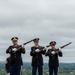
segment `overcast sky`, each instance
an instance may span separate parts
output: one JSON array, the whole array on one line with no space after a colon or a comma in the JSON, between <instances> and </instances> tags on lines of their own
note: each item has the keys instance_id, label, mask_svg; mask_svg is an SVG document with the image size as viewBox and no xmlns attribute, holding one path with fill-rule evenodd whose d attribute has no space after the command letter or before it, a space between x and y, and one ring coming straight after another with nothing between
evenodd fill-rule
<instances>
[{"instance_id":1,"label":"overcast sky","mask_svg":"<svg viewBox=\"0 0 75 75\"><path fill-rule=\"evenodd\" d=\"M5 61L5 59L10 55L8 55L5 53L7 48L12 44L10 39L14 36L20 37L19 38L19 44L23 44L22 43L30 40L34 38L39 37L40 39L40 45L44 46L48 44L50 43L48 42L55 40L57 43L57 47L59 47L69 42L71 42L73 43L69 46L63 49L62 48L63 56L64 57L60 58L60 62L67 62L74 63L75 61L75 0L0 0L0 61ZM32 43L25 46L26 50L26 53L27 54L23 55L23 59L26 63L27 62L31 61L30 50L31 46L33 46L33 43ZM47 62L48 62L48 58L44 57L44 61Z\"/></svg>"}]
</instances>

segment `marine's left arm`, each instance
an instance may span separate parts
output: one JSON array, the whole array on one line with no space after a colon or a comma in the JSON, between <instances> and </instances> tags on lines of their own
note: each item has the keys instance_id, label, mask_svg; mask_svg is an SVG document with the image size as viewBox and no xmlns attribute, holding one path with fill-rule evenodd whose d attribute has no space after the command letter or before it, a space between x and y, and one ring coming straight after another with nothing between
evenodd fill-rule
<instances>
[{"instance_id":1,"label":"marine's left arm","mask_svg":"<svg viewBox=\"0 0 75 75\"><path fill-rule=\"evenodd\" d=\"M63 55L62 51L60 50L59 49L58 54L61 58Z\"/></svg>"},{"instance_id":2,"label":"marine's left arm","mask_svg":"<svg viewBox=\"0 0 75 75\"><path fill-rule=\"evenodd\" d=\"M21 53L25 54L26 51L24 47L25 46L21 46Z\"/></svg>"},{"instance_id":3,"label":"marine's left arm","mask_svg":"<svg viewBox=\"0 0 75 75\"><path fill-rule=\"evenodd\" d=\"M44 55L46 53L46 49L45 48L41 50L41 53Z\"/></svg>"}]
</instances>

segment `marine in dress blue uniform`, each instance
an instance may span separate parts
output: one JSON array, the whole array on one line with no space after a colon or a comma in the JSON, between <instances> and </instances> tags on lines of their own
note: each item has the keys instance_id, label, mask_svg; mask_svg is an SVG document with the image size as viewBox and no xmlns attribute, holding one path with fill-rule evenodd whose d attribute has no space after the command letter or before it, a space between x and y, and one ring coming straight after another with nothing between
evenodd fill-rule
<instances>
[{"instance_id":1,"label":"marine in dress blue uniform","mask_svg":"<svg viewBox=\"0 0 75 75\"><path fill-rule=\"evenodd\" d=\"M34 39L34 42L35 46L31 47L31 51L30 54L32 57L32 65L31 63L32 67L32 75L36 75L37 69L38 71L38 75L43 75L43 59L42 55L44 55L46 51L44 47L40 46L39 45L39 38L35 38L37 39Z\"/></svg>"},{"instance_id":2,"label":"marine in dress blue uniform","mask_svg":"<svg viewBox=\"0 0 75 75\"><path fill-rule=\"evenodd\" d=\"M20 45L18 45L18 38L16 37L14 37L11 39L13 44L14 45L10 46L9 47L6 51L7 54L10 54L10 75L20 75L20 73L22 62L22 54L25 54L25 50L24 46Z\"/></svg>"},{"instance_id":3,"label":"marine in dress blue uniform","mask_svg":"<svg viewBox=\"0 0 75 75\"><path fill-rule=\"evenodd\" d=\"M48 56L49 56L49 75L53 75L54 72L54 75L58 75L58 73L59 61L58 56L62 57L62 51L60 50L56 50L55 45L57 44L55 43L57 42L54 41L50 42L50 47L52 48L48 49L48 50L45 55Z\"/></svg>"}]
</instances>

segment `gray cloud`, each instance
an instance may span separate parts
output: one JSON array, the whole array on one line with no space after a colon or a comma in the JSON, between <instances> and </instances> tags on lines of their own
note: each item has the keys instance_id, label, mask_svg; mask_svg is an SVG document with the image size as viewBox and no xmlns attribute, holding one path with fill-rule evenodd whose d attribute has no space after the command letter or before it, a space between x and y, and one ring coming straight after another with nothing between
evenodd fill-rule
<instances>
[{"instance_id":1,"label":"gray cloud","mask_svg":"<svg viewBox=\"0 0 75 75\"><path fill-rule=\"evenodd\" d=\"M5 54L5 50L7 49L10 44L11 46L11 40L10 42L11 37L16 36L20 37L19 38L19 42L20 44L27 41L32 39L36 37L39 37L40 39L40 45L46 46L44 45L46 45L52 40L58 41L57 42L57 47L59 47L66 43L71 42L73 42L72 45L69 46L64 49L68 49L65 51L63 48L64 57L59 59L62 62L75 62L74 60L75 60L74 50L75 46L74 47L75 43L75 39L74 41L75 34L74 36L75 32L75 20L74 22L75 18L75 2L74 0L70 1L72 0L56 0L58 1L54 0L35 0L37 1L33 0L32 1L30 0L13 0L15 1L9 0L3 0L1 1L0 2L0 40L1 38L0 42L0 46L1 50L0 55L0 61L4 61L8 55ZM30 54L29 56L30 47L34 44L32 43L26 46L26 48L27 52L25 56L24 54L23 57L24 61L30 61L31 59ZM45 61L47 61L49 60L45 58L47 57L44 57ZM30 59L25 59L28 57ZM2 55L4 54L5 56Z\"/></svg>"}]
</instances>

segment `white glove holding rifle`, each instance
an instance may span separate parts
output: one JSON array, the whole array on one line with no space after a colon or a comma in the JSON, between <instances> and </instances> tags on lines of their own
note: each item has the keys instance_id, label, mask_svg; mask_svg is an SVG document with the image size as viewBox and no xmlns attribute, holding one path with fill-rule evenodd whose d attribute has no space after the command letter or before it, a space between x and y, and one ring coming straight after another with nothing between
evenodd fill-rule
<instances>
[{"instance_id":1,"label":"white glove holding rifle","mask_svg":"<svg viewBox=\"0 0 75 75\"><path fill-rule=\"evenodd\" d=\"M24 48L24 44L20 45L23 47L21 48Z\"/></svg>"},{"instance_id":2,"label":"white glove holding rifle","mask_svg":"<svg viewBox=\"0 0 75 75\"><path fill-rule=\"evenodd\" d=\"M57 48L59 49L58 52L58 53L63 51L60 50L63 48Z\"/></svg>"},{"instance_id":3,"label":"white glove holding rifle","mask_svg":"<svg viewBox=\"0 0 75 75\"><path fill-rule=\"evenodd\" d=\"M38 49L36 49L35 52L39 53L41 51Z\"/></svg>"},{"instance_id":4,"label":"white glove holding rifle","mask_svg":"<svg viewBox=\"0 0 75 75\"><path fill-rule=\"evenodd\" d=\"M17 50L17 48L13 48L12 51L16 52Z\"/></svg>"},{"instance_id":5,"label":"white glove holding rifle","mask_svg":"<svg viewBox=\"0 0 75 75\"><path fill-rule=\"evenodd\" d=\"M61 48L59 48L52 54L57 54L55 53L59 54L57 53L62 52L61 49Z\"/></svg>"},{"instance_id":6,"label":"white glove holding rifle","mask_svg":"<svg viewBox=\"0 0 75 75\"><path fill-rule=\"evenodd\" d=\"M51 54L53 54L53 55L57 53L54 51L52 51Z\"/></svg>"}]
</instances>

